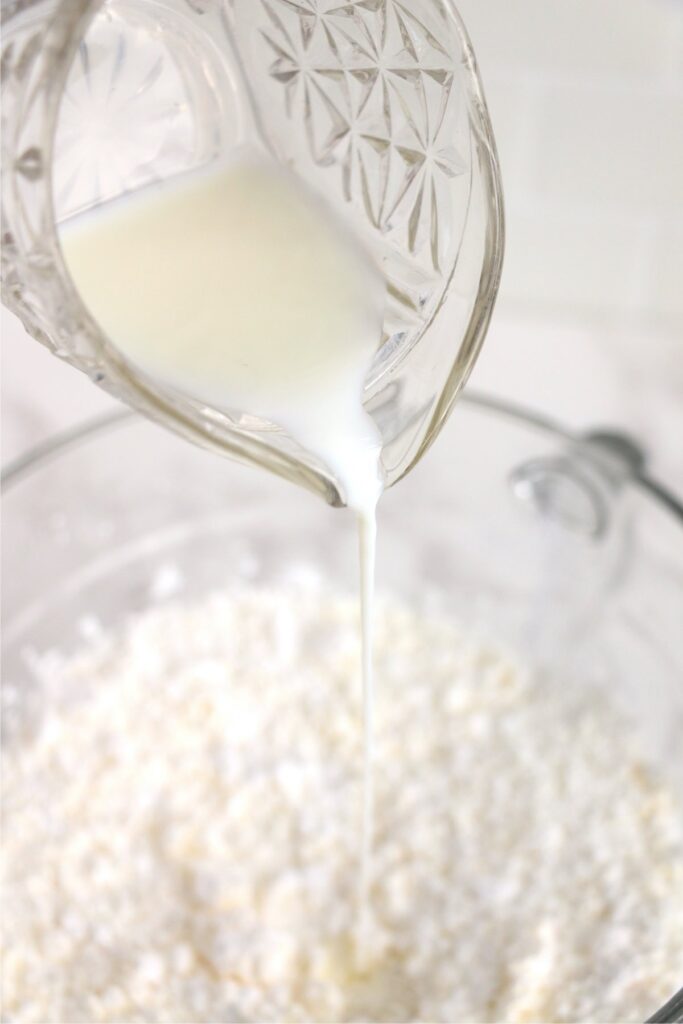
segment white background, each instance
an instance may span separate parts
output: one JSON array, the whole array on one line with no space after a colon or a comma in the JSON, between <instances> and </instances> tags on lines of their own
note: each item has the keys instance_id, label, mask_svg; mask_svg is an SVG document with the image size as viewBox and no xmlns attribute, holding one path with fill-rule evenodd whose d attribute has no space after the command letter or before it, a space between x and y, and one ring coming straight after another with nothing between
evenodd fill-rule
<instances>
[{"instance_id":1,"label":"white background","mask_svg":"<svg viewBox=\"0 0 683 1024\"><path fill-rule=\"evenodd\" d=\"M459 6L477 53L500 151L507 205L508 241L501 294L485 348L472 377L471 386L508 396L576 426L610 425L622 427L643 441L649 450L653 472L683 493L683 3L679 0L460 0ZM28 337L14 317L2 310L2 460L6 463L49 435L113 406L115 402Z\"/></svg>"}]
</instances>

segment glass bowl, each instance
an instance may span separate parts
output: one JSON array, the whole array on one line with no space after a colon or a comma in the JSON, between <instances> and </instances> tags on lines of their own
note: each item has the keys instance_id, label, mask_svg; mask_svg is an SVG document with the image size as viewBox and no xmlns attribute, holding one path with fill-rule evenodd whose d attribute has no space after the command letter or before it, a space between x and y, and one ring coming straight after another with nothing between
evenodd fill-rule
<instances>
[{"instance_id":1,"label":"glass bowl","mask_svg":"<svg viewBox=\"0 0 683 1024\"><path fill-rule=\"evenodd\" d=\"M683 715L683 507L647 479L637 453L624 439L602 432L578 438L540 419L481 396L465 395L428 459L384 497L380 510L378 588L420 605L435 595L446 613L507 640L536 663L551 665L554 678L605 691L642 736L642 747L683 799L683 760L680 755ZM343 591L357 592L357 542L353 518L271 475L212 456L132 413L122 411L56 440L10 468L4 478L3 515L4 606L3 655L6 742L20 742L51 698L31 668L35 655L80 648L94 627L111 628L149 605L195 596L240 581L273 583L297 567L309 565ZM680 1020L681 993L651 1019Z\"/></svg>"}]
</instances>

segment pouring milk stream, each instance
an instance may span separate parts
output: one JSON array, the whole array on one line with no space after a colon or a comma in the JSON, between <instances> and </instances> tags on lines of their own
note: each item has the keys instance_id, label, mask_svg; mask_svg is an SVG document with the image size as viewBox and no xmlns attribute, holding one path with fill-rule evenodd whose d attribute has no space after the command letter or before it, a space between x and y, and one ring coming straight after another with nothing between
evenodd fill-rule
<instances>
[{"instance_id":1,"label":"pouring milk stream","mask_svg":"<svg viewBox=\"0 0 683 1024\"><path fill-rule=\"evenodd\" d=\"M359 524L363 655L364 783L359 881L359 934L368 902L372 840L372 602L377 502L382 491L410 471L436 437L479 352L495 300L503 259L503 210L495 145L470 40L452 3L280 4L235 0L231 4L84 0L37 0L8 10L3 43L6 95L2 111L3 301L20 316L29 333L109 391L203 447L258 463L356 512ZM345 223L356 224L362 243Z\"/></svg>"},{"instance_id":2,"label":"pouring milk stream","mask_svg":"<svg viewBox=\"0 0 683 1024\"><path fill-rule=\"evenodd\" d=\"M343 487L347 504L357 514L360 544L364 747L361 846L358 890L360 935L364 931L371 871L373 788L372 596L374 585L376 506L382 490L379 432L361 404L364 377L380 342L384 307L384 280L358 241L289 173L263 162L243 160L210 172L185 176L102 206L62 225L61 242L67 266L85 304L115 345L131 363L153 378L220 408L244 409L283 427L330 468Z\"/></svg>"}]
</instances>

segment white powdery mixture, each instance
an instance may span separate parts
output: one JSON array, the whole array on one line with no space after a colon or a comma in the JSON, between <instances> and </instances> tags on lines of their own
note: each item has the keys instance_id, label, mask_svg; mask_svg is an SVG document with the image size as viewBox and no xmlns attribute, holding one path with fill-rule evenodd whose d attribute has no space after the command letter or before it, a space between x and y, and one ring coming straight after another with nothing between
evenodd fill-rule
<instances>
[{"instance_id":1,"label":"white powdery mixture","mask_svg":"<svg viewBox=\"0 0 683 1024\"><path fill-rule=\"evenodd\" d=\"M167 607L140 615L121 636L102 639L65 664L44 660L45 684L61 707L30 740L6 745L4 758L5 912L4 1014L9 1021L640 1021L679 985L683 953L683 829L670 793L643 766L614 713L585 696L535 679L510 657L445 622L380 602L376 622L377 711L376 848L371 894L374 929L366 973L355 971L352 945L359 850L362 762L357 603L291 583L279 589L219 594L194 607Z\"/></svg>"}]
</instances>

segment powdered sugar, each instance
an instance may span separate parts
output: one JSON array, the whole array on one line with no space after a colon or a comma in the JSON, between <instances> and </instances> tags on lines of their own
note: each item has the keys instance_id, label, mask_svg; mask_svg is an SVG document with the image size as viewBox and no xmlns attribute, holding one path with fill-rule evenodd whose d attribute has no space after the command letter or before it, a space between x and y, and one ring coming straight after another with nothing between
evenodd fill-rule
<instances>
[{"instance_id":1,"label":"powdered sugar","mask_svg":"<svg viewBox=\"0 0 683 1024\"><path fill-rule=\"evenodd\" d=\"M11 1021L567 1020L642 1020L681 983L675 971L683 961L683 830L673 796L647 771L614 712L587 694L537 678L509 655L435 616L424 618L395 603L379 602L376 619L376 841L371 889L372 926L370 958L364 975L356 969L352 939L358 869L362 750L358 615L355 601L322 593L315 585L293 583L276 590L250 589L213 595L194 607L168 606L139 615L120 636L96 636L77 658L41 662L47 692L61 695L36 735L5 750L5 1016Z\"/></svg>"}]
</instances>

